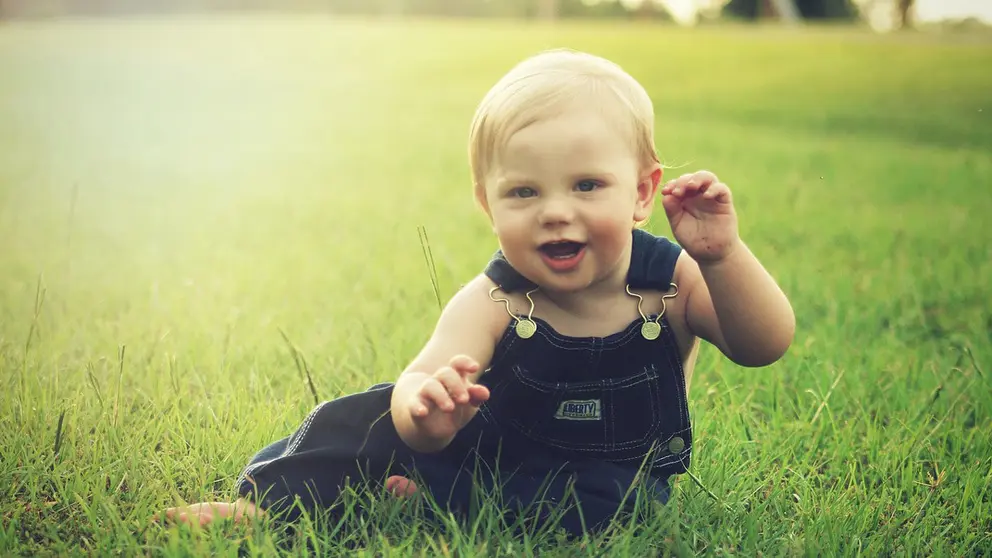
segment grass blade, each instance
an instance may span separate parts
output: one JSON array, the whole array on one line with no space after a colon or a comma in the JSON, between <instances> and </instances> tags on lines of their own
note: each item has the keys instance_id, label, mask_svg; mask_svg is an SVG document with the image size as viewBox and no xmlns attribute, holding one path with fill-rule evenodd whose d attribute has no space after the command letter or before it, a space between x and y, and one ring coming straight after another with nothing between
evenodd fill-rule
<instances>
[{"instance_id":1,"label":"grass blade","mask_svg":"<svg viewBox=\"0 0 992 558\"><path fill-rule=\"evenodd\" d=\"M418 233L421 242L422 248L427 266L432 287L438 306L440 311L443 307L443 303L440 295L438 275L427 235L426 227L422 225L418 227Z\"/></svg>"},{"instance_id":2,"label":"grass blade","mask_svg":"<svg viewBox=\"0 0 992 558\"><path fill-rule=\"evenodd\" d=\"M123 377L124 373L124 360L126 348L126 345L121 345L119 349L119 376L117 390L115 397L112 424L116 428L118 419L120 395L121 395Z\"/></svg>"},{"instance_id":3,"label":"grass blade","mask_svg":"<svg viewBox=\"0 0 992 558\"><path fill-rule=\"evenodd\" d=\"M314 405L318 405L320 400L317 391L313 382L309 367L305 357L295 344L291 341L285 331L279 327L279 332L289 349L293 358L298 371L305 378L314 402Z\"/></svg>"}]
</instances>

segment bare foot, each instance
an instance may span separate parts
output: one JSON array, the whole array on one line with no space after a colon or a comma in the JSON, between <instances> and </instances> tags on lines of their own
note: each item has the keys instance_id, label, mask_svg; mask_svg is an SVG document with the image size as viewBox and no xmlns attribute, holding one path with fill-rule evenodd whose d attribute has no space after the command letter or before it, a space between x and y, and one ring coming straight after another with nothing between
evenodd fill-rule
<instances>
[{"instance_id":1,"label":"bare foot","mask_svg":"<svg viewBox=\"0 0 992 558\"><path fill-rule=\"evenodd\" d=\"M209 502L199 503L188 506L170 508L165 511L165 518L170 521L204 527L216 520L221 520L230 518L239 523L245 523L264 514L251 503L241 498L237 501L232 503L224 502ZM154 520L159 521L159 515L155 514Z\"/></svg>"},{"instance_id":2,"label":"bare foot","mask_svg":"<svg viewBox=\"0 0 992 558\"><path fill-rule=\"evenodd\" d=\"M417 486L413 481L401 476L395 475L387 478L386 483L386 487L387 491L391 492L394 496L399 498L413 496L417 491Z\"/></svg>"},{"instance_id":3,"label":"bare foot","mask_svg":"<svg viewBox=\"0 0 992 558\"><path fill-rule=\"evenodd\" d=\"M231 519L239 523L246 523L252 519L262 516L263 512L246 500L240 499L235 502L205 502L184 506L165 509L165 520L204 527L217 520ZM418 490L416 483L404 477L398 475L389 477L386 481L386 487L388 491L398 498L413 496ZM153 518L157 523L160 517L157 513Z\"/></svg>"}]
</instances>

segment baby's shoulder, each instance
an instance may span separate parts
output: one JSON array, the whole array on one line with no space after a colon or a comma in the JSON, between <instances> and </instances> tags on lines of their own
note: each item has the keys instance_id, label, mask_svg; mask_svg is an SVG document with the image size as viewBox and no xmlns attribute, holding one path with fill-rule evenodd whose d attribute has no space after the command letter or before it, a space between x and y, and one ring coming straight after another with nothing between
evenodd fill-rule
<instances>
[{"instance_id":1,"label":"baby's shoulder","mask_svg":"<svg viewBox=\"0 0 992 558\"><path fill-rule=\"evenodd\" d=\"M508 325L511 318L510 312L519 305L518 296L514 293L510 294L503 292L495 282L484 273L479 273L468 282L462 285L449 302L444 312L457 315L462 323L471 323L476 327L482 327L493 333L494 337L499 337Z\"/></svg>"}]
</instances>

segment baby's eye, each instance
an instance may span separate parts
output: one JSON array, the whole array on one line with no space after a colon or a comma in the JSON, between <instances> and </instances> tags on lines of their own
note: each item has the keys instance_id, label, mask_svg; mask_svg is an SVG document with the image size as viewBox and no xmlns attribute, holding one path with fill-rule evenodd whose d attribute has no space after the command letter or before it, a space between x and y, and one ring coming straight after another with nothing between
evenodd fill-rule
<instances>
[{"instance_id":1,"label":"baby's eye","mask_svg":"<svg viewBox=\"0 0 992 558\"><path fill-rule=\"evenodd\" d=\"M581 192L591 192L600 186L599 182L592 180L584 180L576 183L576 189Z\"/></svg>"},{"instance_id":2,"label":"baby's eye","mask_svg":"<svg viewBox=\"0 0 992 558\"><path fill-rule=\"evenodd\" d=\"M510 193L511 196L521 198L525 198L535 196L536 192L533 188L529 187L519 187L513 189Z\"/></svg>"}]
</instances>

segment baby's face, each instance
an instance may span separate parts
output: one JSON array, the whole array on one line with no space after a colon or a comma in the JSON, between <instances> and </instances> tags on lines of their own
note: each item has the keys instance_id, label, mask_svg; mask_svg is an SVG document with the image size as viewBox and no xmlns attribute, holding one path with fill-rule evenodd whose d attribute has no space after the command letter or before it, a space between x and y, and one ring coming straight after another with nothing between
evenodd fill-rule
<instances>
[{"instance_id":1,"label":"baby's face","mask_svg":"<svg viewBox=\"0 0 992 558\"><path fill-rule=\"evenodd\" d=\"M625 256L628 252L634 222L646 219L650 212L656 185L651 176L652 169L643 167L624 123L609 117L610 112L591 107L574 108L526 127L511 136L497 157L479 198L490 217L506 259L522 274L546 290L575 291L626 273Z\"/></svg>"}]
</instances>

